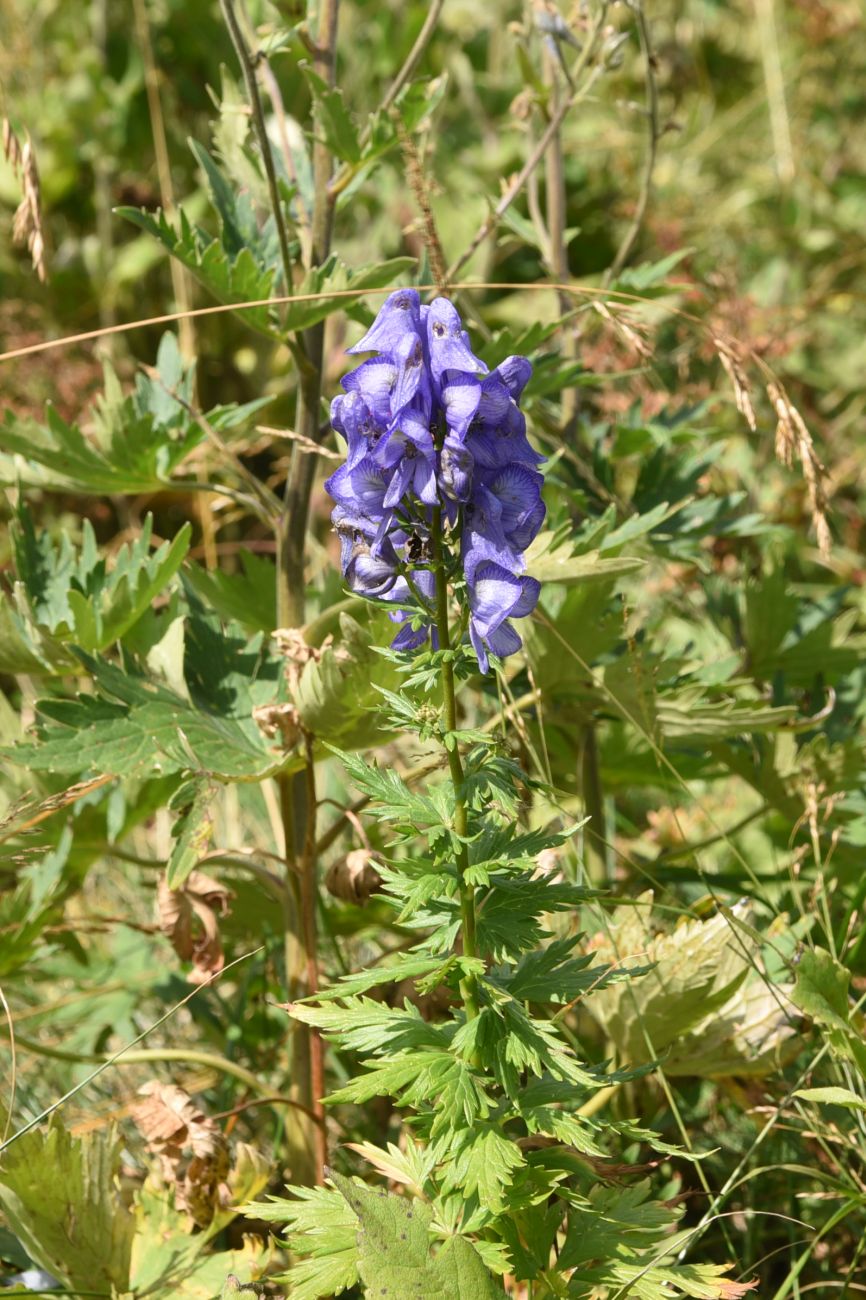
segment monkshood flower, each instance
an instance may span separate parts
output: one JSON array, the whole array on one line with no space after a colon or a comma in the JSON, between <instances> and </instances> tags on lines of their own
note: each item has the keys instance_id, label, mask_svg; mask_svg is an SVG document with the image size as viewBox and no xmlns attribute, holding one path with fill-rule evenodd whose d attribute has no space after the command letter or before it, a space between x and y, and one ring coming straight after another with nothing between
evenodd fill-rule
<instances>
[{"instance_id":1,"label":"monkshood flower","mask_svg":"<svg viewBox=\"0 0 866 1300\"><path fill-rule=\"evenodd\" d=\"M537 604L540 583L524 574L526 549L537 534L545 516L538 465L545 459L530 444L518 402L532 372L527 358L511 356L490 372L474 354L456 307L444 297L422 306L417 290L403 288L389 295L366 335L348 351L352 354L375 353L342 379L343 393L332 402L331 421L348 445L346 461L325 484L335 503L332 519L341 543L341 569L350 588L362 596L394 603L391 619L401 626L392 644L398 650L413 650L428 642L437 648L433 532L439 539L439 561L459 593L465 591L464 623L482 672L488 672L490 653L503 657L521 648L521 638L508 620L528 616Z\"/></svg>"}]
</instances>

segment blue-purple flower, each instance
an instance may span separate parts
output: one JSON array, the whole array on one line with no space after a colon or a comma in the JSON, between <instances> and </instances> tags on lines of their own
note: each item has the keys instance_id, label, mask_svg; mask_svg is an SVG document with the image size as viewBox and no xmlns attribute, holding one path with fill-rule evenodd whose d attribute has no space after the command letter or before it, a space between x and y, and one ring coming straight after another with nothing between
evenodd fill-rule
<instances>
[{"instance_id":1,"label":"blue-purple flower","mask_svg":"<svg viewBox=\"0 0 866 1300\"><path fill-rule=\"evenodd\" d=\"M456 307L444 297L422 306L416 289L400 289L388 297L369 330L349 353L377 353L343 378L343 393L332 402L331 422L347 443L347 460L325 484L335 503L332 519L341 543L341 569L350 588L363 596L394 603L391 619L401 626L392 644L399 650L413 650L428 641L437 646L431 528L435 517L443 529L444 559L451 582L465 581L468 633L482 672L488 671L490 653L503 657L521 648L521 638L508 620L528 616L537 604L540 583L524 574L524 552L538 532L545 516L538 465L544 458L531 447L518 403L532 370L526 357L509 357L490 373L474 354Z\"/></svg>"}]
</instances>

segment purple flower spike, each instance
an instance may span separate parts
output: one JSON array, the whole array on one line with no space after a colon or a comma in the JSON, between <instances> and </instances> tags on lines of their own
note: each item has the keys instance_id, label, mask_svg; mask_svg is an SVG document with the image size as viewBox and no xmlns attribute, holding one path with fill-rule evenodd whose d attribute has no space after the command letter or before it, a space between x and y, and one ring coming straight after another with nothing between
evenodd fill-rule
<instances>
[{"instance_id":1,"label":"purple flower spike","mask_svg":"<svg viewBox=\"0 0 866 1300\"><path fill-rule=\"evenodd\" d=\"M401 289L388 296L369 331L350 352L378 352L342 379L344 393L332 402L331 422L347 443L347 460L325 483L335 503L332 519L340 540L342 571L350 588L365 597L392 603L391 620L400 626L391 645L403 653L439 643L435 617L436 589L432 527L439 528L439 551L449 574L460 562L466 582L470 638L481 672L488 672L490 654L503 657L518 650L523 642L509 620L530 615L539 598L539 582L524 575L524 551L541 527L545 515L538 464L544 459L530 444L518 402L532 372L527 358L509 357L490 373L473 352L456 307L442 296L422 307L416 289Z\"/></svg>"}]
</instances>

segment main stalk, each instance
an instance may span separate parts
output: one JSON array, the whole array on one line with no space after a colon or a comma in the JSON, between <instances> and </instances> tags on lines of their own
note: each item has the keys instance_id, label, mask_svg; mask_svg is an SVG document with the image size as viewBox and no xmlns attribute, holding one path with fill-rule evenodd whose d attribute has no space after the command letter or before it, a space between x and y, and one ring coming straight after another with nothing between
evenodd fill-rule
<instances>
[{"instance_id":1,"label":"main stalk","mask_svg":"<svg viewBox=\"0 0 866 1300\"><path fill-rule=\"evenodd\" d=\"M458 841L456 854L459 875L463 954L471 959L477 956L476 935L475 891L465 878L470 864L466 839L468 832L468 817L464 794L465 777L459 746L453 738L446 750L454 798L454 832ZM436 623L440 651L451 651L448 605L448 576L446 567L441 507L434 507L432 514L432 547L436 586ZM457 729L457 710L453 659L446 654L442 669L443 704L446 730L453 735ZM468 974L460 984L467 1018L474 1019L478 1014L477 978Z\"/></svg>"}]
</instances>

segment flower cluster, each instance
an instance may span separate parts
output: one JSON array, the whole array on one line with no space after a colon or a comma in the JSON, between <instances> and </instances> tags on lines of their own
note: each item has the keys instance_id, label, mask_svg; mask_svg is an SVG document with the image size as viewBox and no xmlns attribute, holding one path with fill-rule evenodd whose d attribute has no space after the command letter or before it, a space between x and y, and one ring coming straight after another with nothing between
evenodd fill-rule
<instances>
[{"instance_id":1,"label":"flower cluster","mask_svg":"<svg viewBox=\"0 0 866 1300\"><path fill-rule=\"evenodd\" d=\"M456 307L444 297L422 306L416 290L401 289L388 296L371 328L349 353L377 353L343 378L344 393L334 399L331 410L332 425L347 440L347 460L325 484L336 505L331 519L341 540L342 572L354 592L400 604L390 617L402 626L392 645L405 651L437 639L434 618L436 565L444 564L452 581L463 575L468 602L468 631L482 671L488 671L488 652L505 657L523 644L508 619L529 615L538 600L539 582L525 575L524 551L536 535L545 516L538 465L544 458L531 447L518 401L532 371L527 358L511 356L490 372L473 353Z\"/></svg>"}]
</instances>

